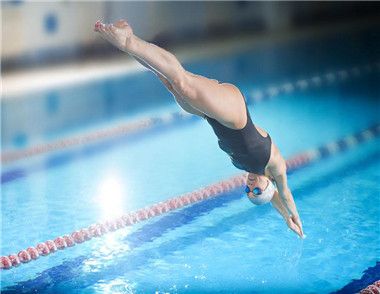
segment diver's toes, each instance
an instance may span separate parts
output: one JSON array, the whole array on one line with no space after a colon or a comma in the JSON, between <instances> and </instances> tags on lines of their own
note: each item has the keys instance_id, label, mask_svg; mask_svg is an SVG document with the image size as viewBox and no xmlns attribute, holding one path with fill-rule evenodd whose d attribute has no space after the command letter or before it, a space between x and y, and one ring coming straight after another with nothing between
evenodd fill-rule
<instances>
[{"instance_id":1,"label":"diver's toes","mask_svg":"<svg viewBox=\"0 0 380 294\"><path fill-rule=\"evenodd\" d=\"M107 26L103 24L101 24L100 29L101 32L106 33L107 31Z\"/></svg>"},{"instance_id":2,"label":"diver's toes","mask_svg":"<svg viewBox=\"0 0 380 294\"><path fill-rule=\"evenodd\" d=\"M109 31L111 32L115 32L116 28L112 23L109 27Z\"/></svg>"},{"instance_id":3,"label":"diver's toes","mask_svg":"<svg viewBox=\"0 0 380 294\"><path fill-rule=\"evenodd\" d=\"M97 21L94 26L94 31L98 31L100 24L100 23L101 22Z\"/></svg>"},{"instance_id":4,"label":"diver's toes","mask_svg":"<svg viewBox=\"0 0 380 294\"><path fill-rule=\"evenodd\" d=\"M101 21L97 21L95 24L95 28L99 30L99 29L103 27L104 25Z\"/></svg>"},{"instance_id":5,"label":"diver's toes","mask_svg":"<svg viewBox=\"0 0 380 294\"><path fill-rule=\"evenodd\" d=\"M105 31L109 33L113 30L113 24L109 24L105 26Z\"/></svg>"}]
</instances>

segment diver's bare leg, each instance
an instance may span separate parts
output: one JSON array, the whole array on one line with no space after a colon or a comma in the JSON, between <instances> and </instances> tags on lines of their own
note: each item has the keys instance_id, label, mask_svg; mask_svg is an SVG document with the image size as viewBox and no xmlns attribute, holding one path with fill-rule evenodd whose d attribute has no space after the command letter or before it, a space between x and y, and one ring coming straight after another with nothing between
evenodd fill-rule
<instances>
[{"instance_id":1,"label":"diver's bare leg","mask_svg":"<svg viewBox=\"0 0 380 294\"><path fill-rule=\"evenodd\" d=\"M134 35L128 24L125 21L124 24L115 23L115 25L101 26L99 32L103 33L105 38L124 51L139 58L162 75L169 81L171 85L184 101L208 116L217 120L228 127L235 128L243 128L247 120L244 101L239 90L233 84L220 84L216 81L205 77L187 72L173 54L153 44L147 42ZM119 40L123 40L121 44Z\"/></svg>"},{"instance_id":2,"label":"diver's bare leg","mask_svg":"<svg viewBox=\"0 0 380 294\"><path fill-rule=\"evenodd\" d=\"M239 90L234 86L230 84L220 84L214 80L209 79L202 76L192 74L184 70L182 66L173 54L155 45L145 42L136 36L130 45L128 52L140 58L167 79L178 94L189 104L203 113L219 121L229 127L238 128L243 128L246 122L245 109L243 98Z\"/></svg>"},{"instance_id":3,"label":"diver's bare leg","mask_svg":"<svg viewBox=\"0 0 380 294\"><path fill-rule=\"evenodd\" d=\"M145 67L153 72L160 80L165 86L173 95L176 101L181 108L187 112L191 114L197 115L203 117L204 117L204 114L200 111L196 109L186 102L176 91L171 84L162 74L158 72L153 68L151 67L137 56L132 55L135 59L138 62Z\"/></svg>"}]
</instances>

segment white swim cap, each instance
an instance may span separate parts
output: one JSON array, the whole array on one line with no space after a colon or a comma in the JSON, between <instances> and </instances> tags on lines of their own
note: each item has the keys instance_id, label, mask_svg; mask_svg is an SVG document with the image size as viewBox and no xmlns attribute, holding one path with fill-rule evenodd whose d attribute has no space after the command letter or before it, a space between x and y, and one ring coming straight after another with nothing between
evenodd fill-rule
<instances>
[{"instance_id":1,"label":"white swim cap","mask_svg":"<svg viewBox=\"0 0 380 294\"><path fill-rule=\"evenodd\" d=\"M276 188L274 184L273 184L271 180L270 179L267 187L263 192L262 190L262 194L252 197L248 197L251 202L256 205L260 205L265 204L271 201L276 190Z\"/></svg>"}]
</instances>

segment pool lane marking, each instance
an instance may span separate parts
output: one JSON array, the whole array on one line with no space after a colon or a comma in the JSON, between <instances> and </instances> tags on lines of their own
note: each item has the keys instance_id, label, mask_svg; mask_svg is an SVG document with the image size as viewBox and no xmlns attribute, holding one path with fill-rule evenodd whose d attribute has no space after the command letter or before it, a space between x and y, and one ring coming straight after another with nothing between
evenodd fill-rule
<instances>
[{"instance_id":1,"label":"pool lane marking","mask_svg":"<svg viewBox=\"0 0 380 294\"><path fill-rule=\"evenodd\" d=\"M77 146L94 143L98 141L132 134L144 131L160 125L173 125L180 120L186 120L193 116L183 111L178 111L157 117L149 118L124 124L98 131L91 132L84 134L58 140L33 146L20 150L6 151L1 153L1 162L6 163L16 161L24 158ZM310 87L320 87L325 84L330 85L336 82L343 82L350 78L358 78L363 74L368 74L374 71L380 71L380 62L358 66L354 66L349 69L337 70L318 75L313 75L312 77L298 80L277 85L271 85L262 90L255 89L249 90L246 96L247 104L254 102L271 99L282 94L290 94L297 90L303 91Z\"/></svg>"},{"instance_id":2,"label":"pool lane marking","mask_svg":"<svg viewBox=\"0 0 380 294\"><path fill-rule=\"evenodd\" d=\"M337 82L343 82L351 78L358 78L364 75L369 74L375 71L380 71L380 62L374 62L374 63L362 65L363 66L354 66L348 69L342 69L334 71L327 72L323 74L313 75L312 77L308 78L299 79L293 82L288 82L275 86L271 85L261 90L259 89L252 89L249 93L248 98L249 98L256 102L272 98L281 94L288 94L293 92L297 90L302 91L312 87L320 87L324 85L331 85Z\"/></svg>"},{"instance_id":3,"label":"pool lane marking","mask_svg":"<svg viewBox=\"0 0 380 294\"><path fill-rule=\"evenodd\" d=\"M167 200L136 211L125 214L117 218L94 224L71 233L71 234L60 236L54 239L39 243L35 247L31 246L26 249L22 250L17 254L12 254L0 257L0 269L9 269L39 258L40 255L44 256L89 240L95 237L99 237L105 234L152 218L166 213L180 209L189 205L222 195L244 185L247 173L243 173L213 184L208 186ZM370 127L354 134L326 144L314 149L303 152L292 157L286 161L288 174L314 162L331 156L354 147L361 143L368 141L380 135L380 122ZM331 148L332 144L335 148Z\"/></svg>"},{"instance_id":4,"label":"pool lane marking","mask_svg":"<svg viewBox=\"0 0 380 294\"><path fill-rule=\"evenodd\" d=\"M24 158L72 147L82 145L90 144L101 140L130 135L145 131L157 126L169 125L179 120L187 120L192 118L192 115L183 111L166 114L160 117L148 118L128 123L118 125L118 126L84 134L78 135L63 139L41 144L28 148L22 150L2 152L1 161L4 163L15 161Z\"/></svg>"}]
</instances>

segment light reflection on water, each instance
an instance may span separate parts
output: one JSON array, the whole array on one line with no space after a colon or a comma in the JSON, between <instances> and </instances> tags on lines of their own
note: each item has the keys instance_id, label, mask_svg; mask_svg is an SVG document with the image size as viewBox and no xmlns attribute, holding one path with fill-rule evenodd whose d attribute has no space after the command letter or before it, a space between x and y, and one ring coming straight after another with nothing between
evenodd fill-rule
<instances>
[{"instance_id":1,"label":"light reflection on water","mask_svg":"<svg viewBox=\"0 0 380 294\"><path fill-rule=\"evenodd\" d=\"M100 181L98 189L98 194L96 197L101 213L101 219L110 219L121 215L125 206L124 203L128 198L126 192L128 185L126 179L122 179L120 175L114 172L110 172Z\"/></svg>"}]
</instances>

